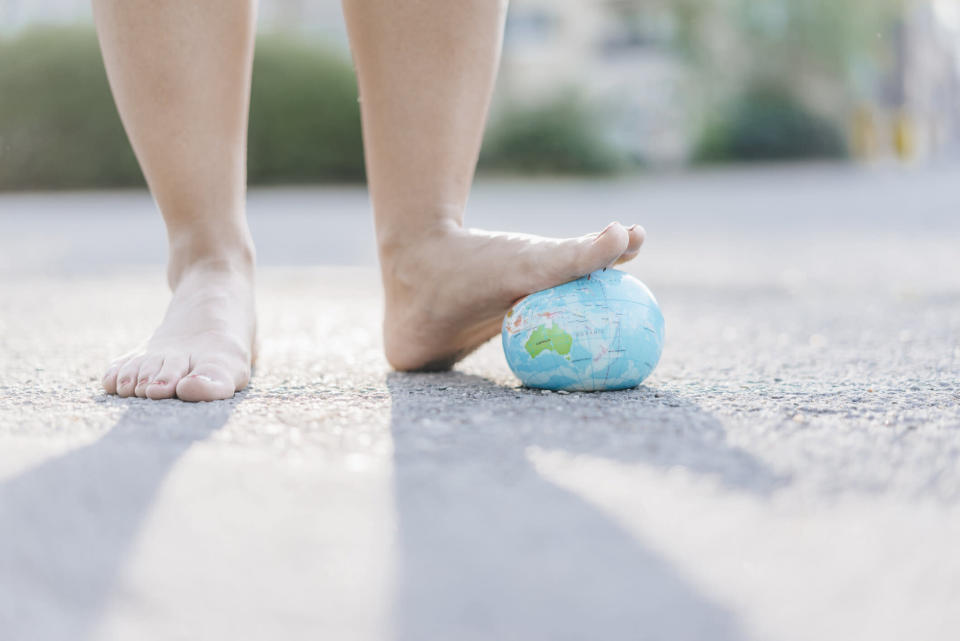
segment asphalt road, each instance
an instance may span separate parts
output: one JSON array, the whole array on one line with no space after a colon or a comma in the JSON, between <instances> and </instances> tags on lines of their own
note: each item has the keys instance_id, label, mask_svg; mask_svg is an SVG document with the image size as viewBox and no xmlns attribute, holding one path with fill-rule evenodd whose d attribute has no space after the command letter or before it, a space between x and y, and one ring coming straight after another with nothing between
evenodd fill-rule
<instances>
[{"instance_id":1,"label":"asphalt road","mask_svg":"<svg viewBox=\"0 0 960 641\"><path fill-rule=\"evenodd\" d=\"M106 397L97 386L103 364L149 332L165 306L162 230L145 193L0 194L0 640L96 639L579 640L703 640L956 639L960 616L960 169L797 167L653 176L610 182L482 182L472 199L469 220L474 225L556 234L584 233L615 219L643 222L650 235L642 257L629 268L657 293L666 317L667 342L660 368L637 390L595 394L547 394L519 388L493 342L446 375L391 374L379 351L379 290L366 195L354 188L260 190L251 193L251 219L260 254L261 355L251 387L231 401L196 405Z\"/></svg>"}]
</instances>

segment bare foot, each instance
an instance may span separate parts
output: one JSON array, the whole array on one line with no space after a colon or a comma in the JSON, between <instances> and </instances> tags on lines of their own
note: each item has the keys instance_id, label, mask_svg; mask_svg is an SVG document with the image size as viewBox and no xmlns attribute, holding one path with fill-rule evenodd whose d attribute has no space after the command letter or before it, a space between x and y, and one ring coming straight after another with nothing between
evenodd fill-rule
<instances>
[{"instance_id":1,"label":"bare foot","mask_svg":"<svg viewBox=\"0 0 960 641\"><path fill-rule=\"evenodd\" d=\"M250 378L255 327L252 259L239 261L221 260L198 261L183 269L172 280L173 296L161 325L145 344L116 360L103 377L103 386L107 393L155 399L178 398L185 401L209 401L229 398L247 385Z\"/></svg>"},{"instance_id":2,"label":"bare foot","mask_svg":"<svg viewBox=\"0 0 960 641\"><path fill-rule=\"evenodd\" d=\"M635 258L644 239L644 229L635 225L628 229L615 222L599 233L571 239L556 239L517 234L495 233L462 228L453 223L413 240L394 244L380 251L386 299L384 329L385 351L390 365L400 370L440 370L448 368L499 332L503 316L518 299L531 293L573 280L591 272Z\"/></svg>"}]
</instances>

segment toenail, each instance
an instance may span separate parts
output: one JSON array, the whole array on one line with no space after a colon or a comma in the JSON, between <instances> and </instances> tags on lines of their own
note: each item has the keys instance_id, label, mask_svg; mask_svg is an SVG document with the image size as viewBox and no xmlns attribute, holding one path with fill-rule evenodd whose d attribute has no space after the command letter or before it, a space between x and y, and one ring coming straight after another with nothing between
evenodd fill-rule
<instances>
[{"instance_id":1,"label":"toenail","mask_svg":"<svg viewBox=\"0 0 960 641\"><path fill-rule=\"evenodd\" d=\"M120 379L119 383L122 385L125 385L130 383L130 378L125 378L127 377Z\"/></svg>"},{"instance_id":2,"label":"toenail","mask_svg":"<svg viewBox=\"0 0 960 641\"><path fill-rule=\"evenodd\" d=\"M153 381L152 385L160 385L162 386L167 384L167 380L160 379Z\"/></svg>"},{"instance_id":3,"label":"toenail","mask_svg":"<svg viewBox=\"0 0 960 641\"><path fill-rule=\"evenodd\" d=\"M612 222L601 232L597 236L595 240L597 240L603 236L614 227L614 226L620 224L616 222Z\"/></svg>"},{"instance_id":4,"label":"toenail","mask_svg":"<svg viewBox=\"0 0 960 641\"><path fill-rule=\"evenodd\" d=\"M214 382L211 378L205 375L199 374L193 374L189 377L191 378L211 383Z\"/></svg>"},{"instance_id":5,"label":"toenail","mask_svg":"<svg viewBox=\"0 0 960 641\"><path fill-rule=\"evenodd\" d=\"M138 385L143 384L149 382L149 377L143 377L138 380Z\"/></svg>"}]
</instances>

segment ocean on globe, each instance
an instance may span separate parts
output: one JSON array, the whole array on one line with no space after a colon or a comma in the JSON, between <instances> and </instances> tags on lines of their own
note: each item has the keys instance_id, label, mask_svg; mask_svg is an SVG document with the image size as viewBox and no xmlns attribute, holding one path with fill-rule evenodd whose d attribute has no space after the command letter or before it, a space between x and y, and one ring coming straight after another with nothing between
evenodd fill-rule
<instances>
[{"instance_id":1,"label":"ocean on globe","mask_svg":"<svg viewBox=\"0 0 960 641\"><path fill-rule=\"evenodd\" d=\"M532 294L518 301L505 316L502 327L503 349L510 368L525 386L551 390L584 391L618 390L635 387L650 375L659 361L664 341L664 318L654 296L641 281L620 270L609 269L596 272L574 281Z\"/></svg>"}]
</instances>

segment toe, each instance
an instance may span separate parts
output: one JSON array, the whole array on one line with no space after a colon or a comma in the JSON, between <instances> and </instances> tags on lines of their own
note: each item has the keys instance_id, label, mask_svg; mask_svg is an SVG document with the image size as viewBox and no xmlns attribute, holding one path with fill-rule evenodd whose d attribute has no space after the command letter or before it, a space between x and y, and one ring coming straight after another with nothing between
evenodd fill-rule
<instances>
[{"instance_id":1,"label":"toe","mask_svg":"<svg viewBox=\"0 0 960 641\"><path fill-rule=\"evenodd\" d=\"M145 390L146 397L155 400L173 398L176 393L176 386L189 370L189 358L185 355L175 355L167 354L161 367Z\"/></svg>"},{"instance_id":2,"label":"toe","mask_svg":"<svg viewBox=\"0 0 960 641\"><path fill-rule=\"evenodd\" d=\"M597 236L581 243L578 259L574 261L575 273L570 274L571 278L577 278L597 270L611 266L628 250L631 240L631 233L618 222L612 223Z\"/></svg>"},{"instance_id":3,"label":"toe","mask_svg":"<svg viewBox=\"0 0 960 641\"><path fill-rule=\"evenodd\" d=\"M134 395L137 378L143 357L133 357L121 366L117 375L116 392L120 397L128 397Z\"/></svg>"},{"instance_id":4,"label":"toe","mask_svg":"<svg viewBox=\"0 0 960 641\"><path fill-rule=\"evenodd\" d=\"M145 357L141 364L134 392L137 397L146 398L146 390L159 370L161 369L163 362L163 357L158 354Z\"/></svg>"},{"instance_id":5,"label":"toe","mask_svg":"<svg viewBox=\"0 0 960 641\"><path fill-rule=\"evenodd\" d=\"M621 264L629 261L633 259L637 256L642 245L645 239L645 232L644 228L638 225L633 225L627 229L629 236L629 240L627 248L616 261L616 264Z\"/></svg>"},{"instance_id":6,"label":"toe","mask_svg":"<svg viewBox=\"0 0 960 641\"><path fill-rule=\"evenodd\" d=\"M120 363L115 363L108 368L101 381L103 388L107 394L117 394L117 380L119 371L123 363L119 362Z\"/></svg>"},{"instance_id":7,"label":"toe","mask_svg":"<svg viewBox=\"0 0 960 641\"><path fill-rule=\"evenodd\" d=\"M242 386L238 385L236 376L231 375L227 368L215 363L200 363L191 370L189 374L180 380L176 387L176 396L182 400L194 402L219 400L231 398Z\"/></svg>"},{"instance_id":8,"label":"toe","mask_svg":"<svg viewBox=\"0 0 960 641\"><path fill-rule=\"evenodd\" d=\"M644 228L638 224L634 224L627 229L629 237L629 241L627 249L625 253L639 251L646 237L646 233Z\"/></svg>"},{"instance_id":9,"label":"toe","mask_svg":"<svg viewBox=\"0 0 960 641\"><path fill-rule=\"evenodd\" d=\"M593 272L613 265L628 248L631 241L630 233L619 222L614 222L600 233L561 241L531 243L527 246L525 256L526 260L520 269L512 268L510 272L523 274L524 278L518 280L519 290L509 292L513 300L528 294L574 280Z\"/></svg>"}]
</instances>

